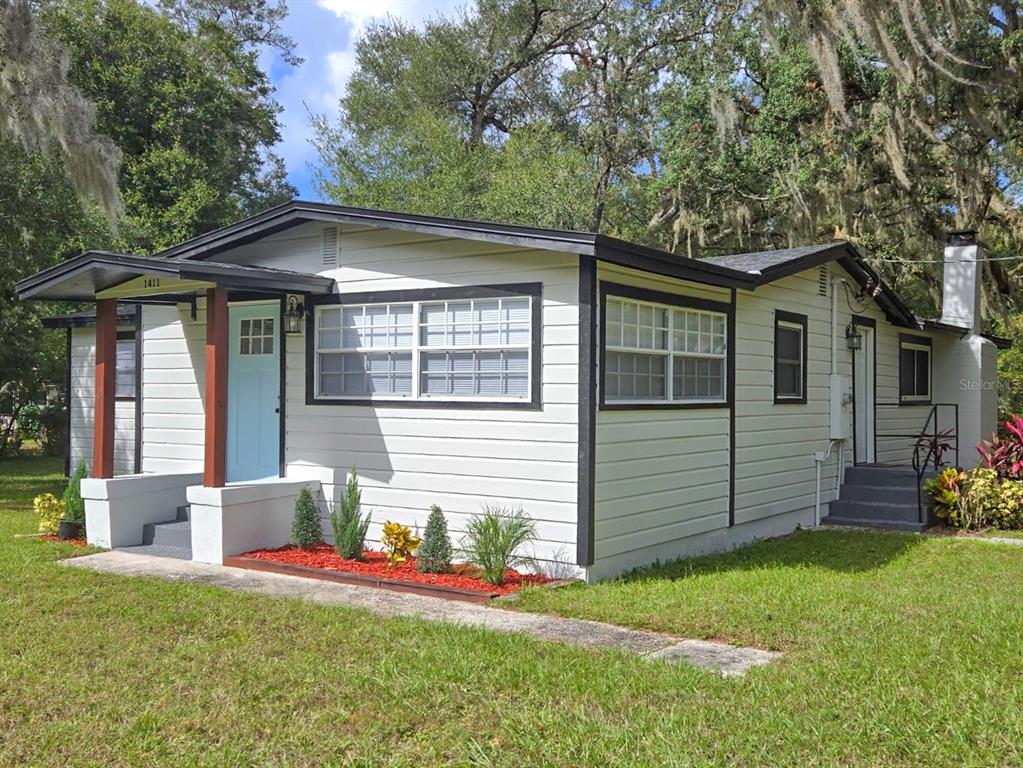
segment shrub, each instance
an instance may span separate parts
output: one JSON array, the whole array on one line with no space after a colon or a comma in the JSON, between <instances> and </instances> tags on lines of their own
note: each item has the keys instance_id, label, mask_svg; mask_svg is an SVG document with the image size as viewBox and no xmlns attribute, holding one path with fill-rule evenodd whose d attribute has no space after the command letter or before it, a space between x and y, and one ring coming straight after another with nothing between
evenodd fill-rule
<instances>
[{"instance_id":1,"label":"shrub","mask_svg":"<svg viewBox=\"0 0 1023 768\"><path fill-rule=\"evenodd\" d=\"M38 533L54 535L58 533L60 521L64 518L64 504L51 493L46 493L35 497L33 504L34 513L40 518Z\"/></svg>"},{"instance_id":2,"label":"shrub","mask_svg":"<svg viewBox=\"0 0 1023 768\"><path fill-rule=\"evenodd\" d=\"M535 524L520 508L512 512L503 508L484 505L482 514L474 517L468 522L460 553L467 563L479 569L483 580L496 586L503 584L505 572L517 565L531 563L531 558L517 554L523 545L536 540Z\"/></svg>"},{"instance_id":3,"label":"shrub","mask_svg":"<svg viewBox=\"0 0 1023 768\"><path fill-rule=\"evenodd\" d=\"M418 551L416 564L418 572L427 573L442 573L449 570L452 557L452 546L448 532L445 517L439 506L433 504L425 529L422 543Z\"/></svg>"},{"instance_id":4,"label":"shrub","mask_svg":"<svg viewBox=\"0 0 1023 768\"><path fill-rule=\"evenodd\" d=\"M354 466L344 492L336 506L330 509L330 519L335 541L335 549L343 559L362 559L366 536L371 517L368 512L363 519L361 515L361 492L358 485L358 478Z\"/></svg>"},{"instance_id":5,"label":"shrub","mask_svg":"<svg viewBox=\"0 0 1023 768\"><path fill-rule=\"evenodd\" d=\"M1001 434L995 434L990 441L981 441L977 448L986 467L993 469L1001 479L1023 480L1023 416L1014 413L1008 421L1003 422Z\"/></svg>"},{"instance_id":6,"label":"shrub","mask_svg":"<svg viewBox=\"0 0 1023 768\"><path fill-rule=\"evenodd\" d=\"M944 519L951 525L964 529L979 525L979 520L976 524L972 521L967 502L967 488L968 478L967 474L958 468L951 467L943 470L934 478L926 482L924 489L931 497L934 503L934 511L937 516Z\"/></svg>"},{"instance_id":7,"label":"shrub","mask_svg":"<svg viewBox=\"0 0 1023 768\"><path fill-rule=\"evenodd\" d=\"M394 522L386 521L383 527L383 534L381 541L385 546L385 550L387 554L388 567L393 567L408 560L420 545L422 539L413 535L409 526Z\"/></svg>"},{"instance_id":8,"label":"shrub","mask_svg":"<svg viewBox=\"0 0 1023 768\"><path fill-rule=\"evenodd\" d=\"M85 525L85 507L80 490L81 481L88 476L85 460L80 460L62 496L62 500L64 508L64 521Z\"/></svg>"},{"instance_id":9,"label":"shrub","mask_svg":"<svg viewBox=\"0 0 1023 768\"><path fill-rule=\"evenodd\" d=\"M301 489L295 504L291 533L294 544L303 549L311 549L322 540L322 531L319 510L307 485Z\"/></svg>"},{"instance_id":10,"label":"shrub","mask_svg":"<svg viewBox=\"0 0 1023 768\"><path fill-rule=\"evenodd\" d=\"M1023 527L1023 482L1011 480L1001 480L993 469L985 467L979 467L968 473L967 503L971 508L975 517L979 518L982 523L995 528L1008 529Z\"/></svg>"}]
</instances>

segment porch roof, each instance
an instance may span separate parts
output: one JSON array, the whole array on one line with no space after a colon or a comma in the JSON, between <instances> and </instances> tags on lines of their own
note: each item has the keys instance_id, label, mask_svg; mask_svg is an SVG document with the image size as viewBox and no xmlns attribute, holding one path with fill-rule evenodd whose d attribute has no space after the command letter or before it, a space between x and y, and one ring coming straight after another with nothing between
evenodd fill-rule
<instances>
[{"instance_id":1,"label":"porch roof","mask_svg":"<svg viewBox=\"0 0 1023 768\"><path fill-rule=\"evenodd\" d=\"M310 294L327 294L333 292L335 280L323 276L277 269L205 261L201 262L144 257L99 251L89 251L18 282L15 287L19 299L47 300L73 302L92 302L108 291L108 296L123 299L168 294L192 293L213 286L271 294L293 293ZM158 278L154 283L128 286L122 291L113 290L135 279L145 277Z\"/></svg>"}]
</instances>

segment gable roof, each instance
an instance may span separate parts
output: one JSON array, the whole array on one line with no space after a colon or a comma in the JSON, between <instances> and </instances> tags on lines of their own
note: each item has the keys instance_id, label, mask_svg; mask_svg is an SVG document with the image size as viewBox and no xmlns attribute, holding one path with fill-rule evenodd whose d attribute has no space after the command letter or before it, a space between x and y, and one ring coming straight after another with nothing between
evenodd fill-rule
<instances>
[{"instance_id":1,"label":"gable roof","mask_svg":"<svg viewBox=\"0 0 1023 768\"><path fill-rule=\"evenodd\" d=\"M231 264L181 262L100 251L89 251L22 280L15 287L19 300L30 298L73 302L95 300L97 293L143 275L156 275L185 280L213 282L220 286L242 290L263 291L282 291L300 293L329 293L333 288L333 279L317 275L270 268Z\"/></svg>"}]
</instances>

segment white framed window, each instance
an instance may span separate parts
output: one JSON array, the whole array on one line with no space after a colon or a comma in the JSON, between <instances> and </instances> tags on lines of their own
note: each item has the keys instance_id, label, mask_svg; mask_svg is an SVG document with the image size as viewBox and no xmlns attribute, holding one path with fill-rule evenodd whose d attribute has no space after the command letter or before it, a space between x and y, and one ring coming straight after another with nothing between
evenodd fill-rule
<instances>
[{"instance_id":1,"label":"white framed window","mask_svg":"<svg viewBox=\"0 0 1023 768\"><path fill-rule=\"evenodd\" d=\"M533 388L533 295L515 295L359 304L323 305L316 308L314 349L315 355L314 398L324 400L491 401L530 401Z\"/></svg>"},{"instance_id":2,"label":"white framed window","mask_svg":"<svg viewBox=\"0 0 1023 768\"><path fill-rule=\"evenodd\" d=\"M931 398L931 347L927 338L923 337L901 336L900 341L900 402L929 402Z\"/></svg>"},{"instance_id":3,"label":"white framed window","mask_svg":"<svg viewBox=\"0 0 1023 768\"><path fill-rule=\"evenodd\" d=\"M697 404L727 402L727 313L702 308L677 306L609 294L605 296L604 327L604 345L603 402L610 404L650 403Z\"/></svg>"}]
</instances>

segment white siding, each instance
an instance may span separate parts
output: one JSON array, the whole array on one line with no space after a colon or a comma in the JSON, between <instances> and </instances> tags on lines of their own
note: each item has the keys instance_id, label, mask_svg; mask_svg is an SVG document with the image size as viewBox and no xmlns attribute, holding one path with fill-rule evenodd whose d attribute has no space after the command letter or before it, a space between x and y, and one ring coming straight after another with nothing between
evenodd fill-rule
<instances>
[{"instance_id":1,"label":"white siding","mask_svg":"<svg viewBox=\"0 0 1023 768\"><path fill-rule=\"evenodd\" d=\"M336 499L352 465L360 474L364 509L371 511L374 523L367 538L373 546L386 519L424 528L431 503L443 507L456 544L468 516L480 511L482 504L521 507L538 522L538 557L549 558L559 551L574 561L576 538L578 295L578 261L577 256L383 230L349 229L342 235L340 264L337 269L321 267L320 225L305 225L217 257L221 260L314 272L336 277L342 293L462 286L542 282L542 410L467 409L349 405L305 405L305 336L288 336L286 360L286 476L321 479L326 497Z\"/></svg>"},{"instance_id":2,"label":"white siding","mask_svg":"<svg viewBox=\"0 0 1023 768\"><path fill-rule=\"evenodd\" d=\"M203 467L204 434L205 300L199 298L196 319L192 319L189 305L167 306L148 305L143 307L142 320L143 344L143 427L142 472L201 472Z\"/></svg>"},{"instance_id":3,"label":"white siding","mask_svg":"<svg viewBox=\"0 0 1023 768\"><path fill-rule=\"evenodd\" d=\"M74 471L80 461L84 460L91 475L92 468L95 383L95 327L78 327L71 330L70 389L69 396L70 418L70 472ZM115 431L114 470L117 475L134 473L135 463L135 401L116 401L114 425Z\"/></svg>"},{"instance_id":4,"label":"white siding","mask_svg":"<svg viewBox=\"0 0 1023 768\"><path fill-rule=\"evenodd\" d=\"M661 552L666 543L727 526L729 461L728 408L673 410L598 410L596 421L594 556L598 568L609 559L640 562L652 560L657 554L644 557L642 550ZM598 280L728 303L729 291L668 278L661 278L601 263L598 270ZM598 387L603 385L598 370Z\"/></svg>"}]
</instances>

